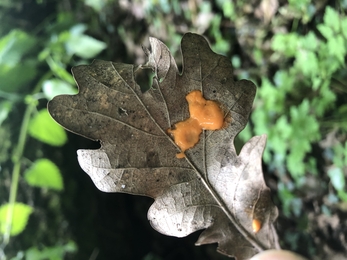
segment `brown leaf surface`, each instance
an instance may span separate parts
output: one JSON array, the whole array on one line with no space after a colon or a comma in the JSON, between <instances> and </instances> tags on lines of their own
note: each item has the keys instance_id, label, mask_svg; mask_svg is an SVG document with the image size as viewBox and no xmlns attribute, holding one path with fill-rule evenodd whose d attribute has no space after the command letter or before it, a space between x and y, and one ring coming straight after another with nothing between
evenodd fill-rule
<instances>
[{"instance_id":1,"label":"brown leaf surface","mask_svg":"<svg viewBox=\"0 0 347 260\"><path fill-rule=\"evenodd\" d=\"M219 243L218 249L221 253L241 259L248 259L261 250L278 247L277 238L273 223L277 216L277 209L272 203L269 190L266 186L262 174L261 159L267 136L255 136L245 144L238 156L233 145L234 137L246 126L255 94L255 84L245 80L234 82L231 64L227 58L213 53L204 37L190 33L184 35L181 44L184 68L180 76L175 62L167 47L157 39L150 37L151 51L145 50L149 62L143 67L150 67L155 73L152 88L143 94L134 79L135 67L131 65L102 61L95 61L90 65L84 65L73 68L73 74L79 86L79 94L72 96L65 95L55 97L48 105L49 110L54 119L68 130L91 139L100 141L102 147L98 150L78 150L78 161L85 172L89 174L96 186L101 190L107 192L120 192L148 196L156 199L148 211L148 219L155 230L167 235L181 237L204 228L196 244ZM176 155L180 151L166 131L176 123L189 117L188 107L185 97L191 90L201 90L205 98L220 102L231 121L226 128L216 131L203 131L198 144L186 152L186 158L177 160ZM262 223L262 228L256 234L252 230L252 219L259 219Z\"/></svg>"}]
</instances>

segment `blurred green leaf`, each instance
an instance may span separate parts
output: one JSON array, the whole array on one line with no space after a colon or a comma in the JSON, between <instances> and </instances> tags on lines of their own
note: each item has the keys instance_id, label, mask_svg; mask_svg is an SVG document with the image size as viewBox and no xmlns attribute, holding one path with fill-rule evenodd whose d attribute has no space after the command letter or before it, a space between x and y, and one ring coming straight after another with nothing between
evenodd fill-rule
<instances>
[{"instance_id":1,"label":"blurred green leaf","mask_svg":"<svg viewBox=\"0 0 347 260\"><path fill-rule=\"evenodd\" d=\"M21 87L25 86L25 83L30 83L30 81L36 77L37 73L37 61L28 59L22 60L23 56L29 52L35 47L37 43L37 39L23 31L15 29L9 33L5 36L0 39L0 90L7 92L17 92Z\"/></svg>"},{"instance_id":2,"label":"blurred green leaf","mask_svg":"<svg viewBox=\"0 0 347 260\"><path fill-rule=\"evenodd\" d=\"M313 32L311 31L305 36L299 38L298 41L298 47L303 48L307 50L315 51L319 46L319 41Z\"/></svg>"},{"instance_id":3,"label":"blurred green leaf","mask_svg":"<svg viewBox=\"0 0 347 260\"><path fill-rule=\"evenodd\" d=\"M290 216L291 207L292 201L293 201L295 197L291 191L281 182L279 182L278 185L278 194L280 199L282 203L283 210L283 214L288 217L289 216Z\"/></svg>"},{"instance_id":4,"label":"blurred green leaf","mask_svg":"<svg viewBox=\"0 0 347 260\"><path fill-rule=\"evenodd\" d=\"M53 120L46 109L42 109L31 120L29 124L29 134L40 141L48 144L54 146L61 146L65 144L67 140L67 136L65 130Z\"/></svg>"},{"instance_id":5,"label":"blurred green leaf","mask_svg":"<svg viewBox=\"0 0 347 260\"><path fill-rule=\"evenodd\" d=\"M100 12L101 12L103 8L104 8L108 1L109 0L84 0L84 3L88 6L92 7L95 11L99 13Z\"/></svg>"},{"instance_id":6,"label":"blurred green leaf","mask_svg":"<svg viewBox=\"0 0 347 260\"><path fill-rule=\"evenodd\" d=\"M343 161L345 168L347 165L347 140L344 145L344 149L343 153L342 158L344 158L344 161Z\"/></svg>"},{"instance_id":7,"label":"blurred green leaf","mask_svg":"<svg viewBox=\"0 0 347 260\"><path fill-rule=\"evenodd\" d=\"M50 188L56 190L63 190L63 180L59 168L51 161L47 159L37 159L29 169L25 171L24 176L25 180L32 186L44 188Z\"/></svg>"},{"instance_id":8,"label":"blurred green leaf","mask_svg":"<svg viewBox=\"0 0 347 260\"><path fill-rule=\"evenodd\" d=\"M66 46L67 50L69 53L73 53L82 58L88 59L94 57L99 53L106 48L107 45L103 42L86 35L82 35L78 36L71 36L71 38L66 42Z\"/></svg>"},{"instance_id":9,"label":"blurred green leaf","mask_svg":"<svg viewBox=\"0 0 347 260\"><path fill-rule=\"evenodd\" d=\"M13 67L6 64L0 64L0 90L3 91L12 93L17 92L25 87L29 90L28 86L33 79L37 76L37 70L36 65L38 64L31 60L26 60L19 63Z\"/></svg>"},{"instance_id":10,"label":"blurred green leaf","mask_svg":"<svg viewBox=\"0 0 347 260\"><path fill-rule=\"evenodd\" d=\"M347 19L345 16L342 20L341 18L341 31L345 38L346 40L347 38Z\"/></svg>"},{"instance_id":11,"label":"blurred green leaf","mask_svg":"<svg viewBox=\"0 0 347 260\"><path fill-rule=\"evenodd\" d=\"M276 115L280 113L283 113L284 105L284 101L286 92L282 91L283 86L274 86L270 80L269 78L263 77L262 79L262 83L261 87L259 91L259 97L263 100L264 108L265 110L274 115L276 112Z\"/></svg>"},{"instance_id":12,"label":"blurred green leaf","mask_svg":"<svg viewBox=\"0 0 347 260\"><path fill-rule=\"evenodd\" d=\"M11 153L10 150L11 150L13 145L11 141L11 133L10 129L11 129L10 125L6 124L4 124L4 125L0 127L0 136L2 140L0 143L0 166L2 166L4 162L6 162L11 157ZM0 171L2 172L3 176L7 175L6 174L4 170L2 168Z\"/></svg>"},{"instance_id":13,"label":"blurred green leaf","mask_svg":"<svg viewBox=\"0 0 347 260\"><path fill-rule=\"evenodd\" d=\"M71 74L67 72L64 66L61 62L55 60L51 57L50 56L46 58L46 61L53 73L58 77L67 82L71 84L74 84L74 82L73 78Z\"/></svg>"},{"instance_id":14,"label":"blurred green leaf","mask_svg":"<svg viewBox=\"0 0 347 260\"><path fill-rule=\"evenodd\" d=\"M339 197L342 201L347 202L347 192L346 192L343 190L338 190L338 195Z\"/></svg>"},{"instance_id":15,"label":"blurred green leaf","mask_svg":"<svg viewBox=\"0 0 347 260\"><path fill-rule=\"evenodd\" d=\"M274 78L274 82L279 89L283 92L285 93L293 89L294 84L295 82L295 78L291 75L290 75L288 71L280 70L279 70L275 73Z\"/></svg>"},{"instance_id":16,"label":"blurred green leaf","mask_svg":"<svg viewBox=\"0 0 347 260\"><path fill-rule=\"evenodd\" d=\"M296 8L298 12L299 11L306 9L308 4L312 1L310 0L288 0L288 2L290 6Z\"/></svg>"},{"instance_id":17,"label":"blurred green leaf","mask_svg":"<svg viewBox=\"0 0 347 260\"><path fill-rule=\"evenodd\" d=\"M65 253L72 252L76 252L77 248L76 244L72 241L71 241L65 245L59 245L52 247L46 247L41 250L37 249L39 248L33 247L28 249L25 255L26 256L25 260L48 260L46 259L53 260L60 260L64 259L64 257Z\"/></svg>"},{"instance_id":18,"label":"blurred green leaf","mask_svg":"<svg viewBox=\"0 0 347 260\"><path fill-rule=\"evenodd\" d=\"M305 50L298 50L296 54L296 57L295 64L299 71L301 71L305 76L310 77L318 73L319 72L318 67L318 60L316 55L314 52Z\"/></svg>"},{"instance_id":19,"label":"blurred green leaf","mask_svg":"<svg viewBox=\"0 0 347 260\"><path fill-rule=\"evenodd\" d=\"M79 36L83 34L87 29L87 25L83 24L78 24L74 25L74 26L70 28L69 33L70 33L69 36L70 38L70 34L74 36ZM68 38L65 39L68 40Z\"/></svg>"},{"instance_id":20,"label":"blurred green leaf","mask_svg":"<svg viewBox=\"0 0 347 260\"><path fill-rule=\"evenodd\" d=\"M10 234L13 236L17 235L22 232L27 224L28 219L33 210L33 208L25 204L21 203L15 203L14 206L12 225ZM6 231L6 223L8 211L10 207L10 204L5 204L0 207L0 233L4 234Z\"/></svg>"},{"instance_id":21,"label":"blurred green leaf","mask_svg":"<svg viewBox=\"0 0 347 260\"><path fill-rule=\"evenodd\" d=\"M240 56L236 55L234 55L231 60L232 64L235 69L237 69L241 67L241 61Z\"/></svg>"},{"instance_id":22,"label":"blurred green leaf","mask_svg":"<svg viewBox=\"0 0 347 260\"><path fill-rule=\"evenodd\" d=\"M94 57L108 46L103 42L82 33L86 30L86 26L82 24L78 24L70 29L70 33L69 37L65 43L67 51L70 55L76 54L78 56L85 59L93 58Z\"/></svg>"},{"instance_id":23,"label":"blurred green leaf","mask_svg":"<svg viewBox=\"0 0 347 260\"><path fill-rule=\"evenodd\" d=\"M224 16L230 19L230 20L234 20L236 19L235 8L233 1L230 1L218 0L217 3L219 5L223 12Z\"/></svg>"},{"instance_id":24,"label":"blurred green leaf","mask_svg":"<svg viewBox=\"0 0 347 260\"><path fill-rule=\"evenodd\" d=\"M325 10L325 13L323 19L325 24L330 27L336 32L339 32L340 24L340 18L338 14L334 9L329 6L327 6Z\"/></svg>"},{"instance_id":25,"label":"blurred green leaf","mask_svg":"<svg viewBox=\"0 0 347 260\"><path fill-rule=\"evenodd\" d=\"M223 54L227 53L230 49L230 45L229 41L225 40L222 35L220 29L219 30L221 23L222 19L221 15L214 15L211 21L211 25L210 25L212 29L210 30L213 32L215 40L215 42L212 46L212 49L216 52L222 54ZM200 8L204 8L207 10L205 11L210 11L211 8L210 3L206 2L205 1L205 5L200 6Z\"/></svg>"},{"instance_id":26,"label":"blurred green leaf","mask_svg":"<svg viewBox=\"0 0 347 260\"><path fill-rule=\"evenodd\" d=\"M334 34L332 29L328 26L323 24L319 24L317 27L320 33L327 39L329 39L333 37L333 33Z\"/></svg>"},{"instance_id":27,"label":"blurred green leaf","mask_svg":"<svg viewBox=\"0 0 347 260\"><path fill-rule=\"evenodd\" d=\"M4 0L0 2L0 7L11 8L17 8L17 9L21 7L21 3L18 1L19 2L8 0Z\"/></svg>"},{"instance_id":28,"label":"blurred green leaf","mask_svg":"<svg viewBox=\"0 0 347 260\"><path fill-rule=\"evenodd\" d=\"M338 62L339 60L341 65L342 65L346 64L344 63L346 52L346 43L341 34L336 36L329 39L328 40L327 44L330 55L331 55L338 59Z\"/></svg>"},{"instance_id":29,"label":"blurred green leaf","mask_svg":"<svg viewBox=\"0 0 347 260\"><path fill-rule=\"evenodd\" d=\"M287 157L287 164L288 170L293 178L296 180L300 177L304 175L305 171L305 164L303 160L305 155L306 151L297 149L300 147L292 147Z\"/></svg>"},{"instance_id":30,"label":"blurred green leaf","mask_svg":"<svg viewBox=\"0 0 347 260\"><path fill-rule=\"evenodd\" d=\"M4 102L0 102L0 127L3 122L8 116L8 115L12 108L13 103L9 101L2 101Z\"/></svg>"},{"instance_id":31,"label":"blurred green leaf","mask_svg":"<svg viewBox=\"0 0 347 260\"><path fill-rule=\"evenodd\" d=\"M47 99L50 100L57 95L66 94L70 95L77 94L77 89L70 84L64 81L57 79L50 79L52 80L48 80L44 81L43 86L43 91Z\"/></svg>"},{"instance_id":32,"label":"blurred green leaf","mask_svg":"<svg viewBox=\"0 0 347 260\"><path fill-rule=\"evenodd\" d=\"M36 38L30 35L23 31L15 29L8 34L0 39L0 64L6 64L12 67L17 66L21 59L23 55L30 51L35 46L37 41Z\"/></svg>"},{"instance_id":33,"label":"blurred green leaf","mask_svg":"<svg viewBox=\"0 0 347 260\"><path fill-rule=\"evenodd\" d=\"M328 170L328 175L330 178L331 182L333 186L337 191L342 190L344 190L345 186L345 179L344 174L341 168L337 167L333 167Z\"/></svg>"},{"instance_id":34,"label":"blurred green leaf","mask_svg":"<svg viewBox=\"0 0 347 260\"><path fill-rule=\"evenodd\" d=\"M290 118L289 123L283 116L278 120L276 121L275 128L271 128L271 131L275 131L274 134L269 136L269 145L270 143L274 152L283 154L285 149L289 152L286 158L286 163L288 170L294 179L296 180L303 175L309 166L304 160L306 155L311 149L311 143L320 140L319 124L316 118L310 111L310 102L305 98L302 103L298 107L292 106L290 108Z\"/></svg>"},{"instance_id":35,"label":"blurred green leaf","mask_svg":"<svg viewBox=\"0 0 347 260\"><path fill-rule=\"evenodd\" d=\"M159 0L157 3L159 2L159 5L162 11L163 12L167 14L171 13L171 5L169 0ZM170 1L173 2L172 0Z\"/></svg>"},{"instance_id":36,"label":"blurred green leaf","mask_svg":"<svg viewBox=\"0 0 347 260\"><path fill-rule=\"evenodd\" d=\"M288 57L292 57L296 55L297 51L297 45L299 37L296 33L289 33L287 34L277 34L273 37L272 44L272 49L275 51L281 52L282 53Z\"/></svg>"}]
</instances>

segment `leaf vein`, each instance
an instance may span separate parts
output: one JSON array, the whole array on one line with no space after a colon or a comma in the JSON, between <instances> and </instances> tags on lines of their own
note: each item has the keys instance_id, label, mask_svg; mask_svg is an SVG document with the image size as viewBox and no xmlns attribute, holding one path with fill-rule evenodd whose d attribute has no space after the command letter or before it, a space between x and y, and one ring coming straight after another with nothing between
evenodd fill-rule
<instances>
[{"instance_id":1,"label":"leaf vein","mask_svg":"<svg viewBox=\"0 0 347 260\"><path fill-rule=\"evenodd\" d=\"M132 92L137 99L138 101L146 112L150 118L157 127L163 134L164 135L159 137L166 137L176 148L177 146L173 141L160 126L153 117L151 113L150 113L145 105L132 87L129 86L129 83L128 85L121 76L122 79L126 84L126 85ZM115 68L112 63L112 65L116 73L119 75L118 71ZM153 135L156 136L158 135Z\"/></svg>"}]
</instances>

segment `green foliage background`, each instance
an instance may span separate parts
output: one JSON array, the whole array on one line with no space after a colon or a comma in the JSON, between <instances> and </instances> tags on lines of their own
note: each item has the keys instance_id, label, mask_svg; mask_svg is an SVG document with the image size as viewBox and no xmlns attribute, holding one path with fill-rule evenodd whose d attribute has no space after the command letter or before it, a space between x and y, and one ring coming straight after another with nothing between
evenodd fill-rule
<instances>
[{"instance_id":1,"label":"green foliage background","mask_svg":"<svg viewBox=\"0 0 347 260\"><path fill-rule=\"evenodd\" d=\"M139 64L146 60L140 45L148 45L148 36L157 37L167 44L178 62L181 60L179 46L182 35L189 31L205 35L209 40L214 51L229 57L235 68L235 79L252 79L259 87L250 122L237 139L238 148L253 135L268 134L268 142L264 157L265 177L280 211L278 230L283 247L297 252L313 259L322 259L346 254L347 206L346 180L347 174L347 79L346 61L347 47L347 1L275 0L250 1L156 0L139 1L93 0L64 1L34 0L4 0L0 4L0 259L142 259L146 260L175 259L226 259L214 251L216 246L193 247L197 234L181 240L164 237L149 228L145 215L151 200L123 195L102 194L92 184L88 177L78 166L75 151L80 147L92 148L98 145L87 140L67 133L51 119L45 108L48 100L59 94L78 93L69 69L73 66L90 63L93 58Z\"/></svg>"}]
</instances>

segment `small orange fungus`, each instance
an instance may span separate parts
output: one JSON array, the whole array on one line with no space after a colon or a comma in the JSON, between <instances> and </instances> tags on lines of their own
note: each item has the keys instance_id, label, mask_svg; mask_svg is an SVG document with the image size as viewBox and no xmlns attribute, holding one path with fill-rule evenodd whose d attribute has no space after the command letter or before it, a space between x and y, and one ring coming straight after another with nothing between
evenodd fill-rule
<instances>
[{"instance_id":1,"label":"small orange fungus","mask_svg":"<svg viewBox=\"0 0 347 260\"><path fill-rule=\"evenodd\" d=\"M189 107L190 118L175 124L175 129L169 129L168 132L170 134L174 137L175 143L178 145L182 152L177 154L177 158L185 158L184 152L188 149L193 147L199 141L199 137L203 129L204 130L217 130L221 129L224 125L224 114L218 103L214 101L204 99L200 90L195 90L190 92L186 97Z\"/></svg>"},{"instance_id":2,"label":"small orange fungus","mask_svg":"<svg viewBox=\"0 0 347 260\"><path fill-rule=\"evenodd\" d=\"M252 224L252 228L254 233L256 233L261 229L262 225L261 221L257 219L253 219Z\"/></svg>"}]
</instances>

